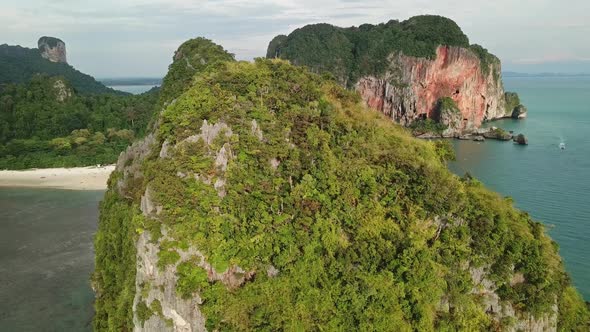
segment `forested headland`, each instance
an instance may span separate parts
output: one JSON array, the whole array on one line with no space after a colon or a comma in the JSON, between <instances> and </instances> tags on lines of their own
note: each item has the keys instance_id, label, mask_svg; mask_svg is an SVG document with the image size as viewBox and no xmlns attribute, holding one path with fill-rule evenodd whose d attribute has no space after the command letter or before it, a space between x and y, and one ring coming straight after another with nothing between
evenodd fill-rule
<instances>
[{"instance_id":1,"label":"forested headland","mask_svg":"<svg viewBox=\"0 0 590 332\"><path fill-rule=\"evenodd\" d=\"M143 135L151 118L159 93L157 88L141 95L105 94L79 94L64 77L52 77L45 74L38 74L26 83L18 83L5 85L0 93L0 169L15 169L57 167L69 167L111 163L115 162L120 152L136 138Z\"/></svg>"}]
</instances>

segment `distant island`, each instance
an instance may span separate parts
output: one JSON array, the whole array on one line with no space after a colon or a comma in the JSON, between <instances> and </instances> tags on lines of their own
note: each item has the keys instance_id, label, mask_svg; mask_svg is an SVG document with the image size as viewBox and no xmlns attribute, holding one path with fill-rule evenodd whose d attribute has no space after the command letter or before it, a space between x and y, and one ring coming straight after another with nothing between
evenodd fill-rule
<instances>
[{"instance_id":1,"label":"distant island","mask_svg":"<svg viewBox=\"0 0 590 332\"><path fill-rule=\"evenodd\" d=\"M128 78L99 78L98 80L103 84L107 86L122 86L135 85L140 86L144 85L149 86L160 86L162 83L162 78L156 78L134 77Z\"/></svg>"},{"instance_id":2,"label":"distant island","mask_svg":"<svg viewBox=\"0 0 590 332\"><path fill-rule=\"evenodd\" d=\"M92 76L82 73L67 63L66 50L66 44L59 38L43 36L38 41L38 48L26 48L18 45L14 46L4 44L0 45L0 90L8 84L21 83L27 83L34 76L38 74L45 74L51 76L60 76L70 83L73 88L79 93L84 94L104 94L106 93L124 95L125 93L111 89L97 81Z\"/></svg>"},{"instance_id":3,"label":"distant island","mask_svg":"<svg viewBox=\"0 0 590 332\"><path fill-rule=\"evenodd\" d=\"M502 72L503 77L590 77L590 73L556 73L552 72L536 73L526 73L507 71L503 71L505 72Z\"/></svg>"}]
</instances>

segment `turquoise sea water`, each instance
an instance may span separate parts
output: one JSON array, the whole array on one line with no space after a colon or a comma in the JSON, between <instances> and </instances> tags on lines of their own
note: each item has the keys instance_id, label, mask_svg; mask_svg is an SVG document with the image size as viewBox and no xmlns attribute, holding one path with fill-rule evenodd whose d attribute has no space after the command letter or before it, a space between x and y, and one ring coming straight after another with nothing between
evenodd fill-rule
<instances>
[{"instance_id":1,"label":"turquoise sea water","mask_svg":"<svg viewBox=\"0 0 590 332\"><path fill-rule=\"evenodd\" d=\"M0 331L91 331L94 295L90 285L90 276L94 267L93 236L96 230L98 211L98 202L102 199L103 191L79 191L0 188Z\"/></svg>"},{"instance_id":2,"label":"turquoise sea water","mask_svg":"<svg viewBox=\"0 0 590 332\"><path fill-rule=\"evenodd\" d=\"M500 120L488 124L527 135L529 146L519 146L509 142L488 141L480 143L469 141L454 141L457 158L449 167L459 175L469 172L495 191L514 198L516 206L530 213L535 219L548 225L549 233L560 246L560 252L565 261L567 271L571 274L574 283L586 300L590 300L590 77L568 77L549 78L538 77L534 78L506 78L504 82L507 90L518 92L522 102L529 108L529 117L524 120ZM561 142L566 144L566 150L558 149Z\"/></svg>"}]
</instances>

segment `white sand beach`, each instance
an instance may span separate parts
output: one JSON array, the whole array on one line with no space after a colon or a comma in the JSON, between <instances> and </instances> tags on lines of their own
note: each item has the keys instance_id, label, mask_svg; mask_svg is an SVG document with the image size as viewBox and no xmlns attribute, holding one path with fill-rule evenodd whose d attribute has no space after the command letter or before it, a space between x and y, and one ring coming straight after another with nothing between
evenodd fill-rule
<instances>
[{"instance_id":1,"label":"white sand beach","mask_svg":"<svg viewBox=\"0 0 590 332\"><path fill-rule=\"evenodd\" d=\"M110 175L115 168L115 165L106 165L108 166L94 167L64 168L34 169L18 171L6 170L0 171L0 187L18 187L49 188L79 190L105 190L107 187L107 181Z\"/></svg>"}]
</instances>

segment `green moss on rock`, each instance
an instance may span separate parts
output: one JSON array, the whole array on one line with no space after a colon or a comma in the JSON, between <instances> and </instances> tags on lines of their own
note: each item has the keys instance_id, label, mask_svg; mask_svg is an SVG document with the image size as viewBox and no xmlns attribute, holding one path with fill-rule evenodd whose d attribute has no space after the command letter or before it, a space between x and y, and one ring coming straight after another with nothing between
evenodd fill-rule
<instances>
[{"instance_id":1,"label":"green moss on rock","mask_svg":"<svg viewBox=\"0 0 590 332\"><path fill-rule=\"evenodd\" d=\"M505 141L511 140L514 136L502 128L493 128L482 135L486 138L493 139L495 139Z\"/></svg>"},{"instance_id":2,"label":"green moss on rock","mask_svg":"<svg viewBox=\"0 0 590 332\"><path fill-rule=\"evenodd\" d=\"M155 314L159 315L160 317L164 317L163 314L161 303L158 299L156 299L152 301L150 305L150 310Z\"/></svg>"},{"instance_id":3,"label":"green moss on rock","mask_svg":"<svg viewBox=\"0 0 590 332\"><path fill-rule=\"evenodd\" d=\"M167 266L172 265L179 261L180 259L180 255L174 250L160 250L158 253L158 267L160 270L164 270Z\"/></svg>"},{"instance_id":4,"label":"green moss on rock","mask_svg":"<svg viewBox=\"0 0 590 332\"><path fill-rule=\"evenodd\" d=\"M177 268L177 272L178 280L176 289L179 295L183 298L188 298L193 297L194 293L204 290L208 285L208 278L207 271L201 267L197 265L194 261L188 261L180 264Z\"/></svg>"},{"instance_id":5,"label":"green moss on rock","mask_svg":"<svg viewBox=\"0 0 590 332\"><path fill-rule=\"evenodd\" d=\"M143 323L149 319L155 313L148 306L144 301L140 301L137 305L136 309L136 313L139 320L143 327Z\"/></svg>"},{"instance_id":6,"label":"green moss on rock","mask_svg":"<svg viewBox=\"0 0 590 332\"><path fill-rule=\"evenodd\" d=\"M453 112L456 113L460 113L459 107L458 106L454 100L450 97L443 97L438 100L437 105L436 107L438 112L447 111Z\"/></svg>"}]
</instances>

